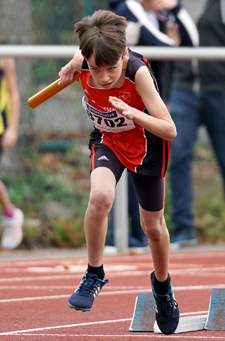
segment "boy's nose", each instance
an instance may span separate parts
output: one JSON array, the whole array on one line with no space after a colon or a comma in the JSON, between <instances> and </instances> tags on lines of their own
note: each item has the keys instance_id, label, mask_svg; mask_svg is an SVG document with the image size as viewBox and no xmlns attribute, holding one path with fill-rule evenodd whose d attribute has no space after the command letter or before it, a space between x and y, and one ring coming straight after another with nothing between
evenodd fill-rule
<instances>
[{"instance_id":1,"label":"boy's nose","mask_svg":"<svg viewBox=\"0 0 225 341\"><path fill-rule=\"evenodd\" d=\"M102 82L107 82L109 80L109 76L108 73L102 73L100 78Z\"/></svg>"}]
</instances>

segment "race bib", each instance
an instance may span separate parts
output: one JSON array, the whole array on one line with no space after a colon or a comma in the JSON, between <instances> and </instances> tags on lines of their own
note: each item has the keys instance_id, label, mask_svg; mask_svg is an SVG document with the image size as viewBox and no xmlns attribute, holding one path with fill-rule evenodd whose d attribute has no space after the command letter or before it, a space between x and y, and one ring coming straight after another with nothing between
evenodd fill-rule
<instances>
[{"instance_id":1,"label":"race bib","mask_svg":"<svg viewBox=\"0 0 225 341\"><path fill-rule=\"evenodd\" d=\"M93 124L96 128L102 131L117 133L119 133L123 131L134 129L135 127L133 120L128 119L122 115L120 114L115 110L107 112L102 112L90 105L87 101L87 97L85 95L82 99L82 104Z\"/></svg>"}]
</instances>

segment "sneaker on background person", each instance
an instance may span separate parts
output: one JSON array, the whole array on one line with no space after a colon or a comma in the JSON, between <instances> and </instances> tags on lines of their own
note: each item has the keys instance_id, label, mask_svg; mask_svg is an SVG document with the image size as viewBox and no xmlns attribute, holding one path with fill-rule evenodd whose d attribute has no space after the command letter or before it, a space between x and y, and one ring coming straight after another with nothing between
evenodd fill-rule
<instances>
[{"instance_id":1,"label":"sneaker on background person","mask_svg":"<svg viewBox=\"0 0 225 341\"><path fill-rule=\"evenodd\" d=\"M69 299L68 304L71 308L73 308L77 310L85 311L89 311L92 309L94 300L95 298L100 292L103 286L108 283L108 280L102 280L95 274L90 273L86 273L86 274L82 279L79 285Z\"/></svg>"},{"instance_id":2,"label":"sneaker on background person","mask_svg":"<svg viewBox=\"0 0 225 341\"><path fill-rule=\"evenodd\" d=\"M153 296L155 301L155 309L156 321L160 330L164 334L168 335L174 333L178 325L179 321L179 309L173 293L170 276L168 275L166 282L160 282L156 279L155 274L155 270L151 274L151 279Z\"/></svg>"},{"instance_id":3,"label":"sneaker on background person","mask_svg":"<svg viewBox=\"0 0 225 341\"><path fill-rule=\"evenodd\" d=\"M192 228L180 228L175 231L177 232L172 233L170 237L170 242L173 246L173 244L177 244L182 247L183 246L193 246L197 245L198 242L196 237L195 234L195 230Z\"/></svg>"},{"instance_id":4,"label":"sneaker on background person","mask_svg":"<svg viewBox=\"0 0 225 341\"><path fill-rule=\"evenodd\" d=\"M24 219L24 217L23 213L20 209L16 208L14 208L13 214L11 217L5 216L3 216L1 224L3 231L1 241L1 247L5 249L15 249L21 243L23 236L23 232L22 227Z\"/></svg>"}]
</instances>

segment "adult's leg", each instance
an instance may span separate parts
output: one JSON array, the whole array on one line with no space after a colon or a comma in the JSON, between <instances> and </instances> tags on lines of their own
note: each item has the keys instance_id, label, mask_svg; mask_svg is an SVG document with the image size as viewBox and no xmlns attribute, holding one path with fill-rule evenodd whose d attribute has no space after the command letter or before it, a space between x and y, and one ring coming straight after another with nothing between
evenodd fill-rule
<instances>
[{"instance_id":1,"label":"adult's leg","mask_svg":"<svg viewBox=\"0 0 225 341\"><path fill-rule=\"evenodd\" d=\"M204 122L207 127L209 134L215 153L216 157L218 161L222 177L224 186L224 196L225 194L225 150L224 152L225 144L225 93L217 92L212 93L208 93L202 94L201 99L201 111L204 121Z\"/></svg>"},{"instance_id":2,"label":"adult's leg","mask_svg":"<svg viewBox=\"0 0 225 341\"><path fill-rule=\"evenodd\" d=\"M171 94L170 101L170 112L177 128L177 137L171 142L170 177L172 200L172 218L174 230L174 235L185 232L190 235L194 234L192 210L193 200L192 178L191 171L191 167L193 155L193 148L196 135L196 131L200 121L200 117L198 113L198 104L197 99L194 93L181 89L174 89Z\"/></svg>"},{"instance_id":3,"label":"adult's leg","mask_svg":"<svg viewBox=\"0 0 225 341\"><path fill-rule=\"evenodd\" d=\"M131 177L129 173L128 174L128 207L130 222L131 232L132 242L134 239L134 244L137 240L137 245L139 245L139 242L144 243L145 236L141 227L140 222L140 218L139 207L136 196Z\"/></svg>"},{"instance_id":4,"label":"adult's leg","mask_svg":"<svg viewBox=\"0 0 225 341\"><path fill-rule=\"evenodd\" d=\"M2 218L1 225L3 229L1 240L1 247L7 249L13 249L17 247L21 242L23 237L23 233L22 228L24 218L23 217L23 212L19 209L14 207L10 200L7 189L6 188L2 181L0 181L0 204L2 208Z\"/></svg>"},{"instance_id":5,"label":"adult's leg","mask_svg":"<svg viewBox=\"0 0 225 341\"><path fill-rule=\"evenodd\" d=\"M4 213L5 212L10 208L11 204L12 205L9 197L8 192L5 186L1 180L0 181L0 204Z\"/></svg>"}]
</instances>

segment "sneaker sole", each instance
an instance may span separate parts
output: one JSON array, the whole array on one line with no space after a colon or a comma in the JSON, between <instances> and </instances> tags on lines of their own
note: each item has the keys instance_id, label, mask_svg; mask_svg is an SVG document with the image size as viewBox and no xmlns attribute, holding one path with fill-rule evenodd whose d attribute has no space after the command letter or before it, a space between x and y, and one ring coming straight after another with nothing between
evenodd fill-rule
<instances>
[{"instance_id":1,"label":"sneaker sole","mask_svg":"<svg viewBox=\"0 0 225 341\"><path fill-rule=\"evenodd\" d=\"M78 311L79 311L79 310L84 312L89 311L93 308L92 307L88 309L80 308L78 308L74 306L68 302L69 307L74 309Z\"/></svg>"}]
</instances>

